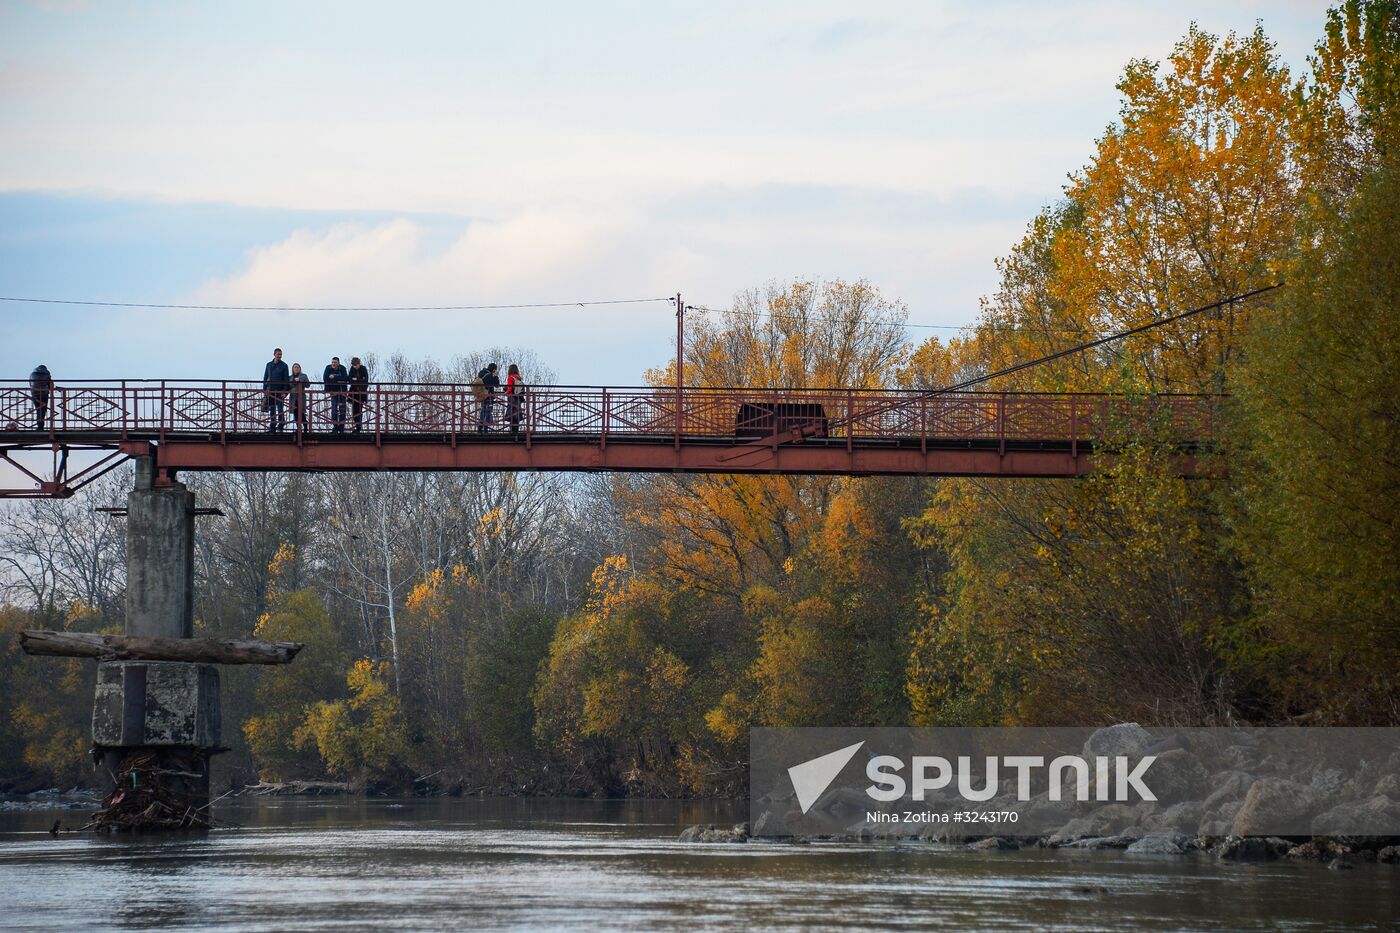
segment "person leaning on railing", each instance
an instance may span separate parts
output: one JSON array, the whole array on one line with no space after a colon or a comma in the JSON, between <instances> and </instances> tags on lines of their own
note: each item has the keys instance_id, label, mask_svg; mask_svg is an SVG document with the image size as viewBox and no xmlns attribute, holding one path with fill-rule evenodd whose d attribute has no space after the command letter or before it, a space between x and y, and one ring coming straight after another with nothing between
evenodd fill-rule
<instances>
[{"instance_id":1,"label":"person leaning on railing","mask_svg":"<svg viewBox=\"0 0 1400 933\"><path fill-rule=\"evenodd\" d=\"M50 396L53 386L53 380L49 370L44 364L39 364L31 374L30 379L31 398L35 409L36 425L36 431L43 431L45 415L49 405Z\"/></svg>"}]
</instances>

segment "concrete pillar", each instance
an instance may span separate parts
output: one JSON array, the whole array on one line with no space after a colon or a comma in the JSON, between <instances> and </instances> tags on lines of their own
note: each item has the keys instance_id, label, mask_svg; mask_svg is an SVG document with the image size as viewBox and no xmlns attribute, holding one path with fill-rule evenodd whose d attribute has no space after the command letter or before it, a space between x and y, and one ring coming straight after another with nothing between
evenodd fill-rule
<instances>
[{"instance_id":1,"label":"concrete pillar","mask_svg":"<svg viewBox=\"0 0 1400 933\"><path fill-rule=\"evenodd\" d=\"M136 488L128 495L127 544L126 634L153 637L189 638L193 634L194 495L182 484L154 486L154 467L149 458L140 458L137 463Z\"/></svg>"},{"instance_id":2,"label":"concrete pillar","mask_svg":"<svg viewBox=\"0 0 1400 933\"><path fill-rule=\"evenodd\" d=\"M101 776L132 792L126 796L140 807L153 798L163 802L167 819L171 810L195 812L209 802L209 756L220 750L219 678L216 666L181 662L113 661L100 663L93 718L94 755ZM194 494L181 484L155 486L155 466L150 457L137 459L135 489L127 496L127 578L125 631L130 636L185 638L193 637Z\"/></svg>"}]
</instances>

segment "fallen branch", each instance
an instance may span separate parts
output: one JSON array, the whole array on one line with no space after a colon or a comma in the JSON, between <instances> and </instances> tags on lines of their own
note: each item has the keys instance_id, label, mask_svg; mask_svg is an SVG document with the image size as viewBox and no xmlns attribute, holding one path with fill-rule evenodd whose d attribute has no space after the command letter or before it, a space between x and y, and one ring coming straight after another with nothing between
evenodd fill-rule
<instances>
[{"instance_id":1,"label":"fallen branch","mask_svg":"<svg viewBox=\"0 0 1400 933\"><path fill-rule=\"evenodd\" d=\"M291 662L305 644L294 642L267 642L252 640L219 640L204 638L183 639L36 630L20 631L21 646L26 653L34 655L94 658L100 660L141 660L225 664L285 664Z\"/></svg>"}]
</instances>

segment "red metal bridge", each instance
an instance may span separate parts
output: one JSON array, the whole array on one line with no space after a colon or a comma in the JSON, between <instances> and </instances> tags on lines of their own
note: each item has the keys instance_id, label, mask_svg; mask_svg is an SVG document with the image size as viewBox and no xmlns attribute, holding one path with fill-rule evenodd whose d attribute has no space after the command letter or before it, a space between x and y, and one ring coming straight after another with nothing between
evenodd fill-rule
<instances>
[{"instance_id":1,"label":"red metal bridge","mask_svg":"<svg viewBox=\"0 0 1400 933\"><path fill-rule=\"evenodd\" d=\"M1178 445L1177 468L1182 475L1198 475L1197 450L1212 437L1215 396L1169 395L1135 398L1109 395L787 389L532 387L512 402L500 393L492 398L490 422L469 384L375 384L360 398L337 399L317 386L284 398L285 430L273 434L265 389L256 382L122 380L62 382L37 400L26 382L0 383L0 458L25 478L19 487L0 490L0 497L66 497L130 457L153 456L162 480L172 481L177 471L240 470L314 471L561 470L719 473L1075 477L1093 470L1096 446L1126 428L1146 427ZM361 409L361 430L354 432L355 401ZM37 456L51 463L41 469L33 464ZM345 409L340 434L334 419Z\"/></svg>"}]
</instances>

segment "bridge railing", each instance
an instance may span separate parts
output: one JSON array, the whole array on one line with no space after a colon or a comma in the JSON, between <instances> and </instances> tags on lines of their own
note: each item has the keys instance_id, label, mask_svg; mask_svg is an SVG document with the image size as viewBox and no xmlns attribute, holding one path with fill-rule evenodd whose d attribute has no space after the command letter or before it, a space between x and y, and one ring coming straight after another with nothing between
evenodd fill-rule
<instances>
[{"instance_id":1,"label":"bridge railing","mask_svg":"<svg viewBox=\"0 0 1400 933\"><path fill-rule=\"evenodd\" d=\"M530 386L514 409L504 393L491 396L488 409L466 384L372 384L363 395L329 393L317 386L270 399L260 383L239 381L122 380L58 382L43 404L45 434L155 435L195 433L233 440L269 430L277 403L288 431L322 434L340 422L346 432L354 431L356 408L362 433L376 435L450 435L457 437L508 430L515 414L517 431L528 436L651 437L776 439L782 437L943 441L1094 441L1122 430L1141 430L1149 425L1174 441L1197 441L1212 437L1216 397L1195 395L1129 397L1088 394L736 388L686 388L679 400L675 388ZM26 382L0 382L0 432L34 431L37 422L34 396Z\"/></svg>"}]
</instances>

